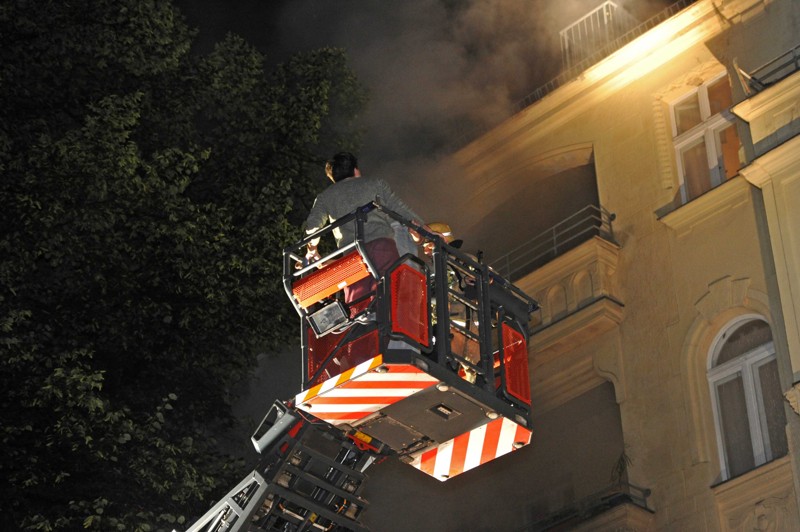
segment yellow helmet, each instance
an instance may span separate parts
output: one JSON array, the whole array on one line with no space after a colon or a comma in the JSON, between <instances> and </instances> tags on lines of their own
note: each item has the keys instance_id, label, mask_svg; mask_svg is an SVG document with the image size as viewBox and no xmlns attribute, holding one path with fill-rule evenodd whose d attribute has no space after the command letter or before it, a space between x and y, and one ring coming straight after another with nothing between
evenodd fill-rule
<instances>
[{"instance_id":1,"label":"yellow helmet","mask_svg":"<svg viewBox=\"0 0 800 532\"><path fill-rule=\"evenodd\" d=\"M445 242L449 244L454 240L452 231L449 225L445 223L439 222L428 223L428 227L434 232L441 234L444 238Z\"/></svg>"}]
</instances>

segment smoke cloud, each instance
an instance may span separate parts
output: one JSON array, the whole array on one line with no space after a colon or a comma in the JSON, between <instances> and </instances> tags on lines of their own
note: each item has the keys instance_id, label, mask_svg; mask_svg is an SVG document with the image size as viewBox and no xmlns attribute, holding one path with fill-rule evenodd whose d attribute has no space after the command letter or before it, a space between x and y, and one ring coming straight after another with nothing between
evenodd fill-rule
<instances>
[{"instance_id":1,"label":"smoke cloud","mask_svg":"<svg viewBox=\"0 0 800 532\"><path fill-rule=\"evenodd\" d=\"M363 122L366 131L364 148L359 155L363 170L386 177L402 195L415 195L433 175L444 181L439 164L441 158L514 113L520 100L559 73L562 61L558 31L601 4L601 0L415 0L394 1L378 0L296 0L284 4L275 17L280 54L326 45L344 46L358 75L370 90L371 100ZM642 21L668 2L642 1L617 3ZM416 202L428 217L446 215L448 199L439 193Z\"/></svg>"},{"instance_id":2,"label":"smoke cloud","mask_svg":"<svg viewBox=\"0 0 800 532\"><path fill-rule=\"evenodd\" d=\"M218 39L228 31L240 33L277 62L296 52L323 46L344 47L356 72L371 94L368 110L361 119L365 130L364 147L359 155L363 172L385 178L428 219L450 216L459 209L448 195L453 188L443 157L517 111L518 101L560 73L561 63L559 31L601 4L603 0L485 0L293 0L278 2L251 0L177 0L192 25L200 26L201 38ZM629 0L616 3L642 22L671 2L666 0Z\"/></svg>"}]
</instances>

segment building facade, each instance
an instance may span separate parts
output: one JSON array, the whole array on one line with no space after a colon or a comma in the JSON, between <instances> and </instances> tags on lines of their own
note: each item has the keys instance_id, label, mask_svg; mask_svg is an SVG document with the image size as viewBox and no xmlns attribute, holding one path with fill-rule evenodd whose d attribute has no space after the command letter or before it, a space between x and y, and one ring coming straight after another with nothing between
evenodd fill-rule
<instances>
[{"instance_id":1,"label":"building facade","mask_svg":"<svg viewBox=\"0 0 800 532\"><path fill-rule=\"evenodd\" d=\"M469 237L489 251L486 259L543 304L532 324L530 363L534 425L534 444L471 478L452 480L445 489L409 483L409 505L425 530L800 530L800 390L800 114L800 3L796 0L704 0L681 3L663 20L453 155L465 183L481 183L469 210L473 220L499 220L510 208L515 214L502 221L526 236L526 243L508 255L476 230ZM376 513L375 529L393 528ZM405 516L400 529L416 519ZM381 507L381 493L370 495Z\"/></svg>"}]
</instances>

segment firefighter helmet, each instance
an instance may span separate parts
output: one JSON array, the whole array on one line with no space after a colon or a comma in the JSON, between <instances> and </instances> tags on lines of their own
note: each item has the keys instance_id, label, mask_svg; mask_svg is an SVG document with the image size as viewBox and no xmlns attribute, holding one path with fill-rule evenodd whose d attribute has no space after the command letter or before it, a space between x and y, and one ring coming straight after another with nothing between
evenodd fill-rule
<instances>
[{"instance_id":1,"label":"firefighter helmet","mask_svg":"<svg viewBox=\"0 0 800 532\"><path fill-rule=\"evenodd\" d=\"M451 243L453 240L453 234L451 229L449 225L445 223L439 222L428 223L430 230L436 233L441 234L447 244Z\"/></svg>"}]
</instances>

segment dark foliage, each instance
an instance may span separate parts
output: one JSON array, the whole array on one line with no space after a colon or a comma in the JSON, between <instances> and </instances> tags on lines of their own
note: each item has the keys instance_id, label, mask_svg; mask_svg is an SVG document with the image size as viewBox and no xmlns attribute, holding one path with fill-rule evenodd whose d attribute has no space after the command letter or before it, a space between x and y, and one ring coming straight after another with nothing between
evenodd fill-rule
<instances>
[{"instance_id":1,"label":"dark foliage","mask_svg":"<svg viewBox=\"0 0 800 532\"><path fill-rule=\"evenodd\" d=\"M219 456L211 435L230 425L231 388L253 367L257 353L290 339L297 326L281 286L281 249L298 235L298 226L315 191L310 175L319 174L323 157L338 147L354 147L353 120L365 99L341 52L324 48L268 70L264 58L240 38L231 35L206 58L189 55L192 35L170 2L155 0L84 0L41 2L3 0L0 4L0 228L0 386L4 391L0 408L0 483L4 497L5 521L24 529L156 530L178 527L229 488L231 459Z\"/></svg>"}]
</instances>

